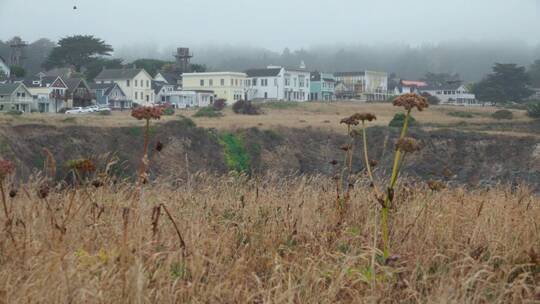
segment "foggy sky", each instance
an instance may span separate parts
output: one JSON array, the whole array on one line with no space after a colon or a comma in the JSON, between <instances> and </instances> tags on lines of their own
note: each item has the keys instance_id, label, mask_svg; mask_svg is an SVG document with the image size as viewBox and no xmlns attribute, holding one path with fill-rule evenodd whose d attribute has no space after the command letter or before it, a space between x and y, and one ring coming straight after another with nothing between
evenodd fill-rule
<instances>
[{"instance_id":1,"label":"foggy sky","mask_svg":"<svg viewBox=\"0 0 540 304\"><path fill-rule=\"evenodd\" d=\"M343 43L404 43L414 45L455 40L519 40L531 44L540 43L540 0L0 0L0 40L6 40L16 35L22 36L24 40L31 41L44 37L55 40L69 35L80 34L92 34L105 40L116 48L140 45L153 45L160 48L183 45L187 46L210 44L248 45L277 50ZM79 9L73 10L75 4Z\"/></svg>"}]
</instances>

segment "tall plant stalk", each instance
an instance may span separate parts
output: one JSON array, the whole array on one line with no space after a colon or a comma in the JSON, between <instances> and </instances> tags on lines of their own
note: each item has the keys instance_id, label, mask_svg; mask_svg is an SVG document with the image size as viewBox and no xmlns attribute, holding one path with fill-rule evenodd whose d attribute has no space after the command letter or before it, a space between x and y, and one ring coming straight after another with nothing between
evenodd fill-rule
<instances>
[{"instance_id":1,"label":"tall plant stalk","mask_svg":"<svg viewBox=\"0 0 540 304\"><path fill-rule=\"evenodd\" d=\"M394 195L394 189L399 173L400 163L402 159L402 151L398 148L395 153L391 178L388 186L386 195L381 213L382 239L383 237L383 256L385 259L389 257L390 253L389 246L389 232L388 217L390 208L393 201ZM401 132L400 139L404 139L408 131L409 121L411 110L410 108L407 112Z\"/></svg>"}]
</instances>

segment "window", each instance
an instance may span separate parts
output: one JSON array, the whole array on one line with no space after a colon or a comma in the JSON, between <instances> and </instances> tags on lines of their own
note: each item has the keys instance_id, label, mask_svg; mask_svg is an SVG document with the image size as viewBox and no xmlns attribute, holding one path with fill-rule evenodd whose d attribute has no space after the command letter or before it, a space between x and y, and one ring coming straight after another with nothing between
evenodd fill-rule
<instances>
[{"instance_id":1,"label":"window","mask_svg":"<svg viewBox=\"0 0 540 304\"><path fill-rule=\"evenodd\" d=\"M149 86L150 88L150 84L148 83L150 83L148 79L146 82L147 89Z\"/></svg>"},{"instance_id":2,"label":"window","mask_svg":"<svg viewBox=\"0 0 540 304\"><path fill-rule=\"evenodd\" d=\"M235 86L238 86L238 79L235 79Z\"/></svg>"},{"instance_id":3,"label":"window","mask_svg":"<svg viewBox=\"0 0 540 304\"><path fill-rule=\"evenodd\" d=\"M138 97L138 92L135 92L135 98L137 101Z\"/></svg>"},{"instance_id":4,"label":"window","mask_svg":"<svg viewBox=\"0 0 540 304\"><path fill-rule=\"evenodd\" d=\"M223 79L220 80L220 85L223 86L225 85L225 80Z\"/></svg>"},{"instance_id":5,"label":"window","mask_svg":"<svg viewBox=\"0 0 540 304\"><path fill-rule=\"evenodd\" d=\"M129 87L130 87L130 80L127 80L126 82L126 86ZM102 83L103 83L103 82L102 81Z\"/></svg>"},{"instance_id":6,"label":"window","mask_svg":"<svg viewBox=\"0 0 540 304\"><path fill-rule=\"evenodd\" d=\"M134 86L137 87L138 85L138 80L135 80L135 82Z\"/></svg>"},{"instance_id":7,"label":"window","mask_svg":"<svg viewBox=\"0 0 540 304\"><path fill-rule=\"evenodd\" d=\"M209 82L209 86L213 86L213 79L210 79Z\"/></svg>"},{"instance_id":8,"label":"window","mask_svg":"<svg viewBox=\"0 0 540 304\"><path fill-rule=\"evenodd\" d=\"M203 87L205 82L204 79L201 79L200 82L200 86Z\"/></svg>"},{"instance_id":9,"label":"window","mask_svg":"<svg viewBox=\"0 0 540 304\"><path fill-rule=\"evenodd\" d=\"M255 78L252 79L252 84L253 86L257 86L257 79Z\"/></svg>"},{"instance_id":10,"label":"window","mask_svg":"<svg viewBox=\"0 0 540 304\"><path fill-rule=\"evenodd\" d=\"M276 77L274 80L274 86L278 86L278 81Z\"/></svg>"},{"instance_id":11,"label":"window","mask_svg":"<svg viewBox=\"0 0 540 304\"><path fill-rule=\"evenodd\" d=\"M146 100L148 103L150 99L149 95L146 95Z\"/></svg>"}]
</instances>

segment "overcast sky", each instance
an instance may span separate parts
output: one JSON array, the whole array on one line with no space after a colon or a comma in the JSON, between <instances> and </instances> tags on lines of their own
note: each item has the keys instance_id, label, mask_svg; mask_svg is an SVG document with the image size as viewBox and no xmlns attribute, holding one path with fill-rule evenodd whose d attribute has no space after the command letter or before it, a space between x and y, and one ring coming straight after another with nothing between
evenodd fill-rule
<instances>
[{"instance_id":1,"label":"overcast sky","mask_svg":"<svg viewBox=\"0 0 540 304\"><path fill-rule=\"evenodd\" d=\"M21 35L27 42L43 37L54 39L75 34L92 34L104 39L117 48L132 45L151 43L163 47L178 45L229 44L233 45L244 44L278 50L288 47L293 49L317 45L392 42L417 44L457 40L498 40L517 39L532 44L540 43L540 0L0 0L0 40L6 40L15 35ZM79 9L73 10L75 4Z\"/></svg>"}]
</instances>

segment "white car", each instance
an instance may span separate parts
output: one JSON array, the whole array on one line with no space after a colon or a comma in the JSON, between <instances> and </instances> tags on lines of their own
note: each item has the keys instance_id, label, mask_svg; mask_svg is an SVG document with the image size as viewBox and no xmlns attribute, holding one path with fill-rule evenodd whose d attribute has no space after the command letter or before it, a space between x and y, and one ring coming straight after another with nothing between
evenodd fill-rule
<instances>
[{"instance_id":1,"label":"white car","mask_svg":"<svg viewBox=\"0 0 540 304\"><path fill-rule=\"evenodd\" d=\"M91 112L88 109L80 107L76 107L66 111L65 114L85 114Z\"/></svg>"},{"instance_id":2,"label":"white car","mask_svg":"<svg viewBox=\"0 0 540 304\"><path fill-rule=\"evenodd\" d=\"M92 105L94 106L88 106L83 109L87 110L89 112L95 112L99 111L100 107L96 105Z\"/></svg>"}]
</instances>

